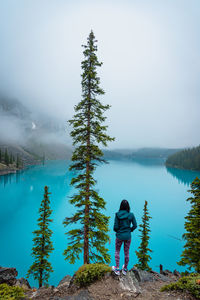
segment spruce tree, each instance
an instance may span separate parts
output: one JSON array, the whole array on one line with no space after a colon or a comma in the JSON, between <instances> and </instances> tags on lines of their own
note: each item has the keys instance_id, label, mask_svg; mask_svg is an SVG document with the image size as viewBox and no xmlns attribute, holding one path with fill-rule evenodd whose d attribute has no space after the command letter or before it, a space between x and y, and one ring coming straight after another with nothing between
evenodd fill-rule
<instances>
[{"instance_id":1,"label":"spruce tree","mask_svg":"<svg viewBox=\"0 0 200 300\"><path fill-rule=\"evenodd\" d=\"M140 229L139 230L141 233L140 238L141 236L141 243L139 247L139 251L136 251L136 254L138 258L138 264L135 265L140 269L148 271L152 270L151 269L148 264L151 259L150 254L149 256L148 252L152 252L152 250L148 248L150 235L149 237L150 230L149 221L151 218L149 215L147 206L149 202L145 201L144 210L143 208L144 213L142 219L142 224L139 225Z\"/></svg>"},{"instance_id":2,"label":"spruce tree","mask_svg":"<svg viewBox=\"0 0 200 300\"><path fill-rule=\"evenodd\" d=\"M70 230L66 233L69 237L70 241L67 248L64 252L65 259L73 263L78 259L83 250L84 263L87 264L91 262L110 262L110 256L105 245L109 241L108 228L109 217L105 216L102 211L105 207L105 201L97 192L94 187L96 182L93 176L95 170L98 164L102 162L107 162L103 158L103 153L98 145L107 146L107 142L115 140L106 134L107 126L102 125L106 118L103 113L110 108L110 105L104 105L99 101L98 97L104 94L103 90L100 86L100 79L97 75L97 67L101 67L102 63L99 62L96 54L97 48L95 37L93 31L91 31L87 40L87 44L83 46L84 59L81 64L82 70L82 99L75 107L75 115L69 122L72 127L71 135L73 139L73 145L76 146L72 155L72 163L69 170L76 171L75 176L70 183L77 189L77 193L70 199L70 203L76 207L76 211L72 217L65 217L64 226L78 224L78 228Z\"/></svg>"},{"instance_id":3,"label":"spruce tree","mask_svg":"<svg viewBox=\"0 0 200 300\"><path fill-rule=\"evenodd\" d=\"M38 219L38 225L39 229L35 230L33 233L35 237L33 239L34 244L32 250L32 255L35 259L34 263L32 264L27 273L28 278L31 274L36 281L38 279L39 287L43 286L44 282L47 285L50 274L53 270L51 264L48 260L50 254L54 249L51 240L52 232L49 228L49 224L53 221L50 218L52 211L50 208L50 204L48 188L49 187L45 186L44 191L44 197L41 203L39 210L40 215Z\"/></svg>"},{"instance_id":4,"label":"spruce tree","mask_svg":"<svg viewBox=\"0 0 200 300\"><path fill-rule=\"evenodd\" d=\"M16 167L17 168L19 168L20 164L19 154L18 156L17 154Z\"/></svg>"},{"instance_id":5,"label":"spruce tree","mask_svg":"<svg viewBox=\"0 0 200 300\"><path fill-rule=\"evenodd\" d=\"M183 235L184 240L186 240L184 247L185 248L182 253L181 255L182 259L177 263L182 266L186 266L187 265L189 270L193 269L198 273L200 273L200 180L197 176L196 178L191 184L191 190L188 191L194 196L187 199L191 204L191 208L188 214L185 218L186 219L185 223L185 227L184 225L186 231Z\"/></svg>"},{"instance_id":6,"label":"spruce tree","mask_svg":"<svg viewBox=\"0 0 200 300\"><path fill-rule=\"evenodd\" d=\"M9 157L7 149L5 151L4 157L4 161L7 166L9 165Z\"/></svg>"},{"instance_id":7,"label":"spruce tree","mask_svg":"<svg viewBox=\"0 0 200 300\"><path fill-rule=\"evenodd\" d=\"M9 163L12 164L13 164L13 158L12 154L10 154Z\"/></svg>"}]
</instances>

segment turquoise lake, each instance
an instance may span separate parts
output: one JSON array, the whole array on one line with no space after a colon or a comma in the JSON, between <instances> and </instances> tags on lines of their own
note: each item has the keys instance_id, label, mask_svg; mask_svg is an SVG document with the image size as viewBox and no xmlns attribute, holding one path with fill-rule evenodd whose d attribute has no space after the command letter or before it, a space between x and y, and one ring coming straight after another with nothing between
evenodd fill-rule
<instances>
[{"instance_id":1,"label":"turquoise lake","mask_svg":"<svg viewBox=\"0 0 200 300\"><path fill-rule=\"evenodd\" d=\"M150 265L156 271L160 270L158 265L162 264L164 268L182 271L183 269L176 264L180 257L183 247L182 235L184 231L184 218L188 213L190 205L186 200L190 195L188 191L189 185L196 176L200 177L200 172L172 169L167 168L158 160L142 160L138 161L112 161L108 164L100 166L96 169L95 177L98 182L96 188L107 203L105 214L110 216L110 235L111 241L108 247L112 258L111 265L114 265L114 252L115 234L113 230L113 222L115 213L118 209L122 199L127 199L136 218L138 225L140 224L145 200L148 201L149 212L152 218L150 222L151 231L150 246L152 259ZM73 265L64 260L63 252L67 245L67 237L64 233L68 230L62 224L65 217L70 215L74 209L68 202L74 191L70 184L72 174L68 171L69 161L50 161L43 165L33 166L22 172L15 174L0 176L0 265L6 267L15 267L18 271L18 277L25 277L28 269L32 263L33 259L31 255L33 232L37 227L38 211L44 192L44 185L49 186L53 223L51 224L53 245L55 249L49 258L54 270L48 283L55 286L67 274L72 275L82 263L82 259ZM138 227L132 235L129 269L137 262L135 252L140 242ZM32 286L37 286L33 279L29 277L29 281ZM123 263L123 255L121 255L121 267Z\"/></svg>"}]
</instances>

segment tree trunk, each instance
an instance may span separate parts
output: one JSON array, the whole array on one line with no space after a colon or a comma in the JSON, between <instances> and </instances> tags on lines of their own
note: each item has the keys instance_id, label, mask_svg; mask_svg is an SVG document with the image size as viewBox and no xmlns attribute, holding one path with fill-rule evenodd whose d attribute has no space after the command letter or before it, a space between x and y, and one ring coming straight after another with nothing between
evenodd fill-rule
<instances>
[{"instance_id":1,"label":"tree trunk","mask_svg":"<svg viewBox=\"0 0 200 300\"><path fill-rule=\"evenodd\" d=\"M89 206L87 203L85 206L85 218L84 235L84 264L89 264L89 239L88 235L89 231ZM87 197L88 199L90 198L88 197Z\"/></svg>"},{"instance_id":2,"label":"tree trunk","mask_svg":"<svg viewBox=\"0 0 200 300\"><path fill-rule=\"evenodd\" d=\"M42 287L43 280L42 275L43 275L43 271L44 270L40 269L40 273L39 282L39 288Z\"/></svg>"},{"instance_id":3,"label":"tree trunk","mask_svg":"<svg viewBox=\"0 0 200 300\"><path fill-rule=\"evenodd\" d=\"M89 160L86 164L86 183L87 181L86 188L86 196L85 213L85 217L84 234L84 264L89 264L89 236L88 238L89 230L89 191L90 187L89 183L90 167L90 163ZM88 135L87 142L87 155L89 155L90 139L90 135ZM88 127L90 124L90 120L88 120Z\"/></svg>"},{"instance_id":4,"label":"tree trunk","mask_svg":"<svg viewBox=\"0 0 200 300\"><path fill-rule=\"evenodd\" d=\"M43 271L42 267L43 261L43 257L41 260L41 266L40 270L39 274L40 272L39 283L39 288L42 287L43 281ZM45 241L44 234L42 237L42 255L44 255L44 251ZM46 207L44 211L43 218L43 229L44 231L44 227L46 216ZM44 203L45 208L46 206L46 203Z\"/></svg>"},{"instance_id":5,"label":"tree trunk","mask_svg":"<svg viewBox=\"0 0 200 300\"><path fill-rule=\"evenodd\" d=\"M86 164L86 198L85 213L85 217L84 236L84 264L89 264L89 219L89 196L90 186L89 182L90 174L90 116L90 111L91 87L91 79L89 74L88 83L88 110L87 125L88 129L87 136L87 157L89 157L89 159ZM90 69L91 67L91 60L90 62Z\"/></svg>"}]
</instances>

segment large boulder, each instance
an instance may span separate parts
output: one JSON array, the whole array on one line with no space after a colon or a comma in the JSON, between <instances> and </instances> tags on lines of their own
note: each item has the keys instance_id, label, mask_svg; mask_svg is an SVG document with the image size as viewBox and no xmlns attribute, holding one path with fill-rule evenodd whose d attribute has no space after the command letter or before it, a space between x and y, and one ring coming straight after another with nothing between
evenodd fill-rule
<instances>
[{"instance_id":1,"label":"large boulder","mask_svg":"<svg viewBox=\"0 0 200 300\"><path fill-rule=\"evenodd\" d=\"M16 286L20 286L21 287L25 290L31 289L31 287L27 279L26 279L22 277L22 278L17 279L16 283L15 284Z\"/></svg>"},{"instance_id":2,"label":"large boulder","mask_svg":"<svg viewBox=\"0 0 200 300\"><path fill-rule=\"evenodd\" d=\"M135 267L133 267L130 271L134 277L138 280L139 283L149 282L158 281L168 282L173 281L175 276L174 277L173 273L167 270L166 269L165 273L161 274L154 271L150 271L150 272L139 269Z\"/></svg>"},{"instance_id":3,"label":"large boulder","mask_svg":"<svg viewBox=\"0 0 200 300\"><path fill-rule=\"evenodd\" d=\"M120 277L119 275L119 286L122 290L123 291L123 295L126 296L135 297L141 293L141 289L137 280L134 275L133 277L131 272L128 272L126 276L121 275Z\"/></svg>"},{"instance_id":4,"label":"large boulder","mask_svg":"<svg viewBox=\"0 0 200 300\"><path fill-rule=\"evenodd\" d=\"M130 271L131 274L132 272L132 277L136 277L134 278L139 282L150 282L155 281L155 277L154 274L147 271L142 270L135 267L133 267Z\"/></svg>"},{"instance_id":5,"label":"large boulder","mask_svg":"<svg viewBox=\"0 0 200 300\"><path fill-rule=\"evenodd\" d=\"M14 268L12 268L0 267L0 284L5 283L9 285L15 285L16 281L17 281L16 277L18 274L17 270Z\"/></svg>"},{"instance_id":6,"label":"large boulder","mask_svg":"<svg viewBox=\"0 0 200 300\"><path fill-rule=\"evenodd\" d=\"M121 297L125 299L129 298L136 297L141 293L141 288L140 288L138 279L135 276L133 272L129 271L126 276L122 275L118 276L113 272L112 271L112 276L118 283L118 288L120 292Z\"/></svg>"}]
</instances>

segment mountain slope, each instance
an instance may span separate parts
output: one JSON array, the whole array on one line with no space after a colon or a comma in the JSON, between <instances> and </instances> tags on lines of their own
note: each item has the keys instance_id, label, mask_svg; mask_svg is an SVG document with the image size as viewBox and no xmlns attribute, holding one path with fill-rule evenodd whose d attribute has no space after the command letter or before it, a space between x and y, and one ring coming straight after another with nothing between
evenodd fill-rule
<instances>
[{"instance_id":1,"label":"mountain slope","mask_svg":"<svg viewBox=\"0 0 200 300\"><path fill-rule=\"evenodd\" d=\"M71 146L69 146L67 142L67 134L65 128L65 123L57 119L41 113L39 112L29 110L18 100L0 95L0 148L7 148L14 156L16 152L21 157L25 165L30 164L30 162L34 163L35 161L44 157L47 159L70 159L72 151Z\"/></svg>"}]
</instances>

